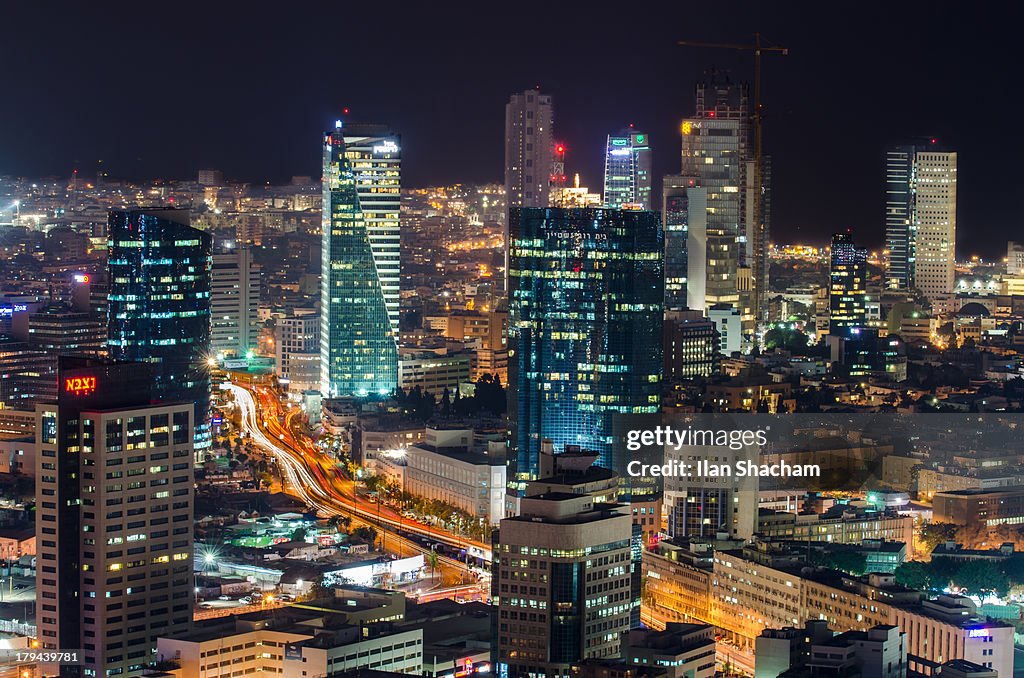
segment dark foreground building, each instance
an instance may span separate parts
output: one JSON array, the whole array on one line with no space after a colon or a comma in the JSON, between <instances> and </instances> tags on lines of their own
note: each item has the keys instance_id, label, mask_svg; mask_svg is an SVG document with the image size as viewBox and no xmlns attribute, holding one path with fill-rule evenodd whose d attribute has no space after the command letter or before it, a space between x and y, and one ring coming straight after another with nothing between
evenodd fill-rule
<instances>
[{"instance_id":1,"label":"dark foreground building","mask_svg":"<svg viewBox=\"0 0 1024 678\"><path fill-rule=\"evenodd\" d=\"M153 403L149 365L138 363L117 363L100 359L61 357L58 369L58 394L54 400L36 405L36 459L37 615L38 637L42 650L82 650L80 666L42 666L41 675L83 676L87 678L140 675L155 650L157 638L185 633L191 628L193 588L193 403Z\"/></svg>"}]
</instances>

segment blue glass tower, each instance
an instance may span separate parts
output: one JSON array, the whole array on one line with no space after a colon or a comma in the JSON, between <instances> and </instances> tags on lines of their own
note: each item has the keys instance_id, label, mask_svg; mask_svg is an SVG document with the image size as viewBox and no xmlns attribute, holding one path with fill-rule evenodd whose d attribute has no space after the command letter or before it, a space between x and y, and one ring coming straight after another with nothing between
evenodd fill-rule
<instances>
[{"instance_id":1,"label":"blue glass tower","mask_svg":"<svg viewBox=\"0 0 1024 678\"><path fill-rule=\"evenodd\" d=\"M538 477L541 440L552 439L556 453L572 444L600 454L598 463L626 477L626 460L613 457L612 415L659 412L660 404L664 286L664 237L658 212L585 208L515 208L510 212L509 327L509 402L511 429L508 479L510 492L522 496L527 482Z\"/></svg>"},{"instance_id":2,"label":"blue glass tower","mask_svg":"<svg viewBox=\"0 0 1024 678\"><path fill-rule=\"evenodd\" d=\"M326 135L323 152L323 191L321 317L321 389L329 397L392 393L398 386L397 332L398 322L400 231L399 227L401 150L398 136L379 125L344 126L339 120L333 133Z\"/></svg>"},{"instance_id":3,"label":"blue glass tower","mask_svg":"<svg viewBox=\"0 0 1024 678\"><path fill-rule=\"evenodd\" d=\"M209 420L210 382L208 366L211 326L211 274L212 242L210 235L189 226L189 211L165 208L140 208L111 211L108 222L108 352L114 360L146 362L152 365L154 397L159 403L193 402L195 407L195 439L198 457L210 444Z\"/></svg>"}]
</instances>

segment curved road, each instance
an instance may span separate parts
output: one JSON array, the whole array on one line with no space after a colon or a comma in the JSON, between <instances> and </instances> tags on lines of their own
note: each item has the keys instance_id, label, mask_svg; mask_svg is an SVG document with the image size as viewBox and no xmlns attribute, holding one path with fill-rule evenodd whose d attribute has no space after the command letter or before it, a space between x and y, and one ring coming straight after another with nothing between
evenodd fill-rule
<instances>
[{"instance_id":1,"label":"curved road","mask_svg":"<svg viewBox=\"0 0 1024 678\"><path fill-rule=\"evenodd\" d=\"M341 515L351 518L355 526L363 525L386 529L385 539L393 539L404 550L429 556L432 550L395 532L419 534L433 540L461 548L467 545L467 541L411 521L389 516L391 512L360 506L355 497L354 486L350 497L337 486L341 480L329 478L330 471L325 471L321 455L312 450L301 450L289 443L290 434L280 424L275 416L260 421L259 408L253 395L248 389L232 383L226 383L222 386L232 393L241 413L241 426L256 444L274 456L282 468L288 491L327 516ZM455 570L461 575L474 572L468 565L452 558L439 555L438 560L443 570ZM491 552L488 548L484 553L489 557Z\"/></svg>"}]
</instances>

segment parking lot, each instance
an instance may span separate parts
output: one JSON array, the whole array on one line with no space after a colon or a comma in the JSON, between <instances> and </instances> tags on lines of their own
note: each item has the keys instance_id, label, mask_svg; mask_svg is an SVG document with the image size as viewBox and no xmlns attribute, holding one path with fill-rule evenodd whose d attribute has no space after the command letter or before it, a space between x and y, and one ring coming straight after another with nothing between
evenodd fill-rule
<instances>
[{"instance_id":1,"label":"parking lot","mask_svg":"<svg viewBox=\"0 0 1024 678\"><path fill-rule=\"evenodd\" d=\"M35 585L35 579L31 577L16 576L0 576L0 603L7 602L30 602L34 601L36 596Z\"/></svg>"}]
</instances>

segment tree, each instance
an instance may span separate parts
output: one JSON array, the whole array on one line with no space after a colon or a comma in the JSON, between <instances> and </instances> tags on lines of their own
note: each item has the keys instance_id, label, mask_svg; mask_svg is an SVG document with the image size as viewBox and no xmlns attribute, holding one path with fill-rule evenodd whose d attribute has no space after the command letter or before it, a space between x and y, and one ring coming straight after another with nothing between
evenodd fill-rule
<instances>
[{"instance_id":1,"label":"tree","mask_svg":"<svg viewBox=\"0 0 1024 678\"><path fill-rule=\"evenodd\" d=\"M1009 584L1007 577L997 564L989 560L977 562L966 561L959 569L954 579L955 583L966 590L970 594L976 594L982 596L986 593L994 593L1003 597L1008 592Z\"/></svg>"},{"instance_id":2,"label":"tree","mask_svg":"<svg viewBox=\"0 0 1024 678\"><path fill-rule=\"evenodd\" d=\"M373 527L367 526L360 526L351 532L350 534L352 538L372 546L376 543L377 535L377 531Z\"/></svg>"},{"instance_id":3,"label":"tree","mask_svg":"<svg viewBox=\"0 0 1024 678\"><path fill-rule=\"evenodd\" d=\"M843 549L833 552L829 557L833 568L855 575L860 575L864 573L867 567L867 559L865 553L859 551Z\"/></svg>"},{"instance_id":4,"label":"tree","mask_svg":"<svg viewBox=\"0 0 1024 678\"><path fill-rule=\"evenodd\" d=\"M317 600L326 598L330 598L333 596L333 592L332 588L326 584L322 575L316 578L311 584L308 596L308 599L313 600Z\"/></svg>"},{"instance_id":5,"label":"tree","mask_svg":"<svg viewBox=\"0 0 1024 678\"><path fill-rule=\"evenodd\" d=\"M339 531L347 531L351 524L352 520L349 516L335 515L329 518L327 522L328 525Z\"/></svg>"},{"instance_id":6,"label":"tree","mask_svg":"<svg viewBox=\"0 0 1024 678\"><path fill-rule=\"evenodd\" d=\"M300 526L295 529L292 533L291 538L294 541L304 541L307 535L307 528Z\"/></svg>"},{"instance_id":7,"label":"tree","mask_svg":"<svg viewBox=\"0 0 1024 678\"><path fill-rule=\"evenodd\" d=\"M895 579L897 583L911 589L923 591L929 590L932 586L933 579L931 571L927 563L916 561L910 561L902 564L895 569Z\"/></svg>"},{"instance_id":8,"label":"tree","mask_svg":"<svg viewBox=\"0 0 1024 678\"><path fill-rule=\"evenodd\" d=\"M789 351L794 355L806 355L808 350L809 339L807 335L800 331L794 328L793 329L777 326L767 331L764 338L765 347L771 350L777 348Z\"/></svg>"},{"instance_id":9,"label":"tree","mask_svg":"<svg viewBox=\"0 0 1024 678\"><path fill-rule=\"evenodd\" d=\"M426 556L426 563L430 569L432 579L439 567L440 557L436 551L432 549Z\"/></svg>"},{"instance_id":10,"label":"tree","mask_svg":"<svg viewBox=\"0 0 1024 678\"><path fill-rule=\"evenodd\" d=\"M952 523L933 522L922 525L920 537L922 543L926 548L930 553L938 544L956 539L958 530L958 526Z\"/></svg>"},{"instance_id":11,"label":"tree","mask_svg":"<svg viewBox=\"0 0 1024 678\"><path fill-rule=\"evenodd\" d=\"M1003 571L1011 585L1015 585L1024 583L1024 553L1016 553L1003 562Z\"/></svg>"}]
</instances>

